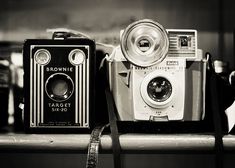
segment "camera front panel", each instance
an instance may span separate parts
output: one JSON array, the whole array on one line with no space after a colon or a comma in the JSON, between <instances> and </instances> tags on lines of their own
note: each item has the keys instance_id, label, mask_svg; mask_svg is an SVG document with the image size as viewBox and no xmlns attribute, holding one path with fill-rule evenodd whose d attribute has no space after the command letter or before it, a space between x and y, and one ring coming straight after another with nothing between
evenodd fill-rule
<instances>
[{"instance_id":1,"label":"camera front panel","mask_svg":"<svg viewBox=\"0 0 235 168\"><path fill-rule=\"evenodd\" d=\"M134 120L159 121L183 120L184 115L185 93L185 59L166 59L158 65L146 68L133 67L132 78L133 102Z\"/></svg>"},{"instance_id":2,"label":"camera front panel","mask_svg":"<svg viewBox=\"0 0 235 168\"><path fill-rule=\"evenodd\" d=\"M74 40L27 40L24 47L24 57L25 79L25 123L27 128L53 128L51 129L58 128L62 129L65 128L83 128L88 129L92 126L90 120L94 106L92 105L94 96L93 85L91 81L94 74L93 67L93 62L95 49L93 41L86 39L78 39Z\"/></svg>"}]
</instances>

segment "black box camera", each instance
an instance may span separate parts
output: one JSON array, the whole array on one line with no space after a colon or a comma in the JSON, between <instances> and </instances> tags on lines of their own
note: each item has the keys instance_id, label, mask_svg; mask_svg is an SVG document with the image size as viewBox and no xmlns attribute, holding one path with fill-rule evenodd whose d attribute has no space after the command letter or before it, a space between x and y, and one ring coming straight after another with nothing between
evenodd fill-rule
<instances>
[{"instance_id":1,"label":"black box camera","mask_svg":"<svg viewBox=\"0 0 235 168\"><path fill-rule=\"evenodd\" d=\"M25 41L23 50L24 76L24 95L25 99L24 116L24 120L26 131L41 131L46 132L66 130L87 131L92 130L93 122L92 118L94 114L94 91L95 83L94 85L95 73L95 42L92 40L84 38L72 38L70 39L33 39Z\"/></svg>"}]
</instances>

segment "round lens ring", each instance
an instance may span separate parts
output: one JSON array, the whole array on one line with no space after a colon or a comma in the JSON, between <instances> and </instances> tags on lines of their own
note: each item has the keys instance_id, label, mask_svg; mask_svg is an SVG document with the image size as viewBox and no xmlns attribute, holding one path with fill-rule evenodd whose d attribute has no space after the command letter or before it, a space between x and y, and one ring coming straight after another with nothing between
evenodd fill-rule
<instances>
[{"instance_id":1,"label":"round lens ring","mask_svg":"<svg viewBox=\"0 0 235 168\"><path fill-rule=\"evenodd\" d=\"M148 83L147 88L147 92L149 97L153 100L157 102L163 102L165 101L171 96L172 92L172 86L170 82L165 78L161 77L157 77L153 79Z\"/></svg>"},{"instance_id":2,"label":"round lens ring","mask_svg":"<svg viewBox=\"0 0 235 168\"><path fill-rule=\"evenodd\" d=\"M76 50L72 50L70 53L68 58L69 58L70 63L76 66L82 64L86 58L86 55L85 54L82 50L78 49L74 49Z\"/></svg>"},{"instance_id":3,"label":"round lens ring","mask_svg":"<svg viewBox=\"0 0 235 168\"><path fill-rule=\"evenodd\" d=\"M64 101L68 99L72 94L74 89L74 85L70 77L65 74L61 73L56 73L58 74L54 74L49 77L46 82L46 92L51 99L55 101Z\"/></svg>"},{"instance_id":4,"label":"round lens ring","mask_svg":"<svg viewBox=\"0 0 235 168\"><path fill-rule=\"evenodd\" d=\"M34 60L35 58L36 63L43 65L44 65L48 64L51 59L51 56L49 51L45 49L40 49L36 51L34 55Z\"/></svg>"},{"instance_id":5,"label":"round lens ring","mask_svg":"<svg viewBox=\"0 0 235 168\"><path fill-rule=\"evenodd\" d=\"M144 19L133 23L128 26L124 31L121 37L121 44L120 44L122 52L125 58L133 64L138 66L145 67L151 66L160 62L165 58L168 52L169 46L169 42L168 35L166 31L163 27L163 26L158 23L148 19Z\"/></svg>"}]
</instances>

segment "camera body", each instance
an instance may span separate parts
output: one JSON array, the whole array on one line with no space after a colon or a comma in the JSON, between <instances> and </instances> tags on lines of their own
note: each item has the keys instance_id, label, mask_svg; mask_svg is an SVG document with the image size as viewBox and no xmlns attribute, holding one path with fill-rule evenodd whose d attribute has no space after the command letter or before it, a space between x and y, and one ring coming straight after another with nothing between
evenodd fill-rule
<instances>
[{"instance_id":1,"label":"camera body","mask_svg":"<svg viewBox=\"0 0 235 168\"><path fill-rule=\"evenodd\" d=\"M90 130L93 126L93 122L92 118L94 114L94 94L95 63L95 43L93 40L82 38L75 38L73 39L30 39L25 41L23 49L24 77L24 98L25 96L24 118L25 128L30 131L35 130L43 131L70 130Z\"/></svg>"},{"instance_id":2,"label":"camera body","mask_svg":"<svg viewBox=\"0 0 235 168\"><path fill-rule=\"evenodd\" d=\"M205 108L205 92L206 64L202 55L202 51L197 48L197 30L170 29L166 30L159 24L151 20L146 19L135 22L127 27L121 34L121 44L116 49L113 55L109 60L108 64L109 70L109 77L110 89L113 95L117 110L119 120L124 121L198 121L203 119Z\"/></svg>"}]
</instances>

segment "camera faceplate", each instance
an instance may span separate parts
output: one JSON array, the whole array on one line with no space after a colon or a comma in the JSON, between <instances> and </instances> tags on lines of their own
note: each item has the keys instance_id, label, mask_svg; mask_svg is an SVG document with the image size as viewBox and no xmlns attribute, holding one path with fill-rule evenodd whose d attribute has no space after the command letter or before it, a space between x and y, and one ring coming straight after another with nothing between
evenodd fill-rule
<instances>
[{"instance_id":1,"label":"camera faceplate","mask_svg":"<svg viewBox=\"0 0 235 168\"><path fill-rule=\"evenodd\" d=\"M165 58L161 63L151 67L145 68L133 67L132 79L133 81L132 88L133 86L133 98L135 97L133 104L134 110L135 111L134 116L135 120L182 120L184 115L184 109L185 87L185 66L186 62L185 59L169 59ZM156 88L161 89L165 87L165 89L169 89L164 94L160 94L159 100L154 100L149 94L148 88L150 82L155 79L161 79L160 84L163 85Z\"/></svg>"}]
</instances>

